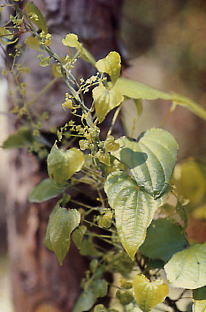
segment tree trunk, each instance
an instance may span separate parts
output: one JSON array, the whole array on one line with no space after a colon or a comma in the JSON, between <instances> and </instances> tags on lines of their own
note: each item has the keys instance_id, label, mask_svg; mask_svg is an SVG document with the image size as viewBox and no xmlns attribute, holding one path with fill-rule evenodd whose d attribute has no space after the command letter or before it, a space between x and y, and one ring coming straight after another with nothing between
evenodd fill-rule
<instances>
[{"instance_id":1,"label":"tree trunk","mask_svg":"<svg viewBox=\"0 0 206 312\"><path fill-rule=\"evenodd\" d=\"M9 166L8 201L8 229L12 284L15 312L70 312L80 291L80 282L86 267L85 259L81 258L73 245L63 265L59 267L55 255L42 246L49 215L55 204L54 200L41 204L29 204L28 196L33 187L46 176L46 167L36 157L23 149L10 153ZM71 32L78 34L79 38L97 59L105 56L109 51L114 50L118 51L117 36L122 0L35 0L35 4L46 14L50 32L54 35L54 47L58 53L62 53L59 42L65 34ZM34 116L48 111L51 117L44 126L45 132L52 126L61 126L65 121L65 114L60 106L63 101L65 88L62 81L53 84L49 91L35 102L31 109ZM24 52L18 62L24 61L24 65L28 65L31 69L31 73L26 76L27 89L34 95L51 80L51 74L44 68L40 68L35 60L35 52L29 51ZM83 63L79 63L77 75L89 76L93 69ZM9 88L13 88L15 84L11 77L9 81ZM15 129L19 121L15 121L10 128ZM31 97L28 93L26 100Z\"/></svg>"}]
</instances>

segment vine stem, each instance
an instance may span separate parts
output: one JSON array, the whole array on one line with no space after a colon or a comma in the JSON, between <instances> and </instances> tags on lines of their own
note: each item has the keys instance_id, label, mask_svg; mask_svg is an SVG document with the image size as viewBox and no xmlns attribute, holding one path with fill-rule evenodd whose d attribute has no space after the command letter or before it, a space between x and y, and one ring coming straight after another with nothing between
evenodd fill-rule
<instances>
[{"instance_id":1,"label":"vine stem","mask_svg":"<svg viewBox=\"0 0 206 312\"><path fill-rule=\"evenodd\" d=\"M121 109L121 106L119 106L116 110L113 117L111 124L111 125L108 131L107 136L111 135L112 131L116 121Z\"/></svg>"}]
</instances>

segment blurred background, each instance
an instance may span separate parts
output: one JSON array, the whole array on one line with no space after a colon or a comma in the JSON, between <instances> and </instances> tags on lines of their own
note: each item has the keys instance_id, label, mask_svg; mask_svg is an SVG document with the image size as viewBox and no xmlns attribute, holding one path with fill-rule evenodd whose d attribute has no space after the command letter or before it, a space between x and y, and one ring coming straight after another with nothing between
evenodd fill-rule
<instances>
[{"instance_id":1,"label":"blurred background","mask_svg":"<svg viewBox=\"0 0 206 312\"><path fill-rule=\"evenodd\" d=\"M173 0L169 1L161 0L124 0L120 38L120 46L128 64L124 72L124 76L134 79L165 91L172 91L188 96L206 108L206 0ZM143 115L138 119L133 119L134 113L130 106L124 104L124 122L128 135L135 137L143 129L155 126L167 127L176 136L181 146L180 160L190 157L203 157L206 150L204 122L180 107L173 113L169 112L171 104L161 101L154 101L149 103L145 102ZM0 312L12 312L12 308L9 287L8 261L6 249L5 198L4 176L10 174L6 167L6 152L1 151L0 162L1 169L0 182ZM0 80L0 141L2 142L6 136L6 81Z\"/></svg>"}]
</instances>

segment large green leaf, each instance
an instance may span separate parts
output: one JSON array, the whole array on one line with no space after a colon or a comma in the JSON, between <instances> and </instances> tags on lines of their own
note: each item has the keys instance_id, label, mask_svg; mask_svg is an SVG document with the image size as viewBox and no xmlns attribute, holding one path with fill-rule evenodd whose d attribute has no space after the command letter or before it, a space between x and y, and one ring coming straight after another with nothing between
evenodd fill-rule
<instances>
[{"instance_id":1,"label":"large green leaf","mask_svg":"<svg viewBox=\"0 0 206 312\"><path fill-rule=\"evenodd\" d=\"M172 220L163 219L159 219L153 221L148 229L146 239L140 249L141 252L146 256L152 259L160 259L166 262L170 259L173 254L179 251L184 249L188 243L184 235L183 228Z\"/></svg>"},{"instance_id":2,"label":"large green leaf","mask_svg":"<svg viewBox=\"0 0 206 312\"><path fill-rule=\"evenodd\" d=\"M8 137L3 143L2 147L6 149L16 148L20 148L25 147L32 144L34 139L31 130L25 127L22 127L13 134Z\"/></svg>"},{"instance_id":3,"label":"large green leaf","mask_svg":"<svg viewBox=\"0 0 206 312\"><path fill-rule=\"evenodd\" d=\"M173 101L174 105L179 105L185 107L192 112L198 116L204 119L206 119L206 110L205 110L200 106L189 98L173 93L169 93L163 92L139 82L123 78L119 78L116 83L115 85L115 89L119 90L123 96L127 96L127 97L135 99L152 100L160 99Z\"/></svg>"},{"instance_id":4,"label":"large green leaf","mask_svg":"<svg viewBox=\"0 0 206 312\"><path fill-rule=\"evenodd\" d=\"M45 179L39 183L32 191L29 197L29 201L31 202L40 203L45 201L56 197L64 191L65 187L59 187L55 184L53 180L49 179Z\"/></svg>"},{"instance_id":5,"label":"large green leaf","mask_svg":"<svg viewBox=\"0 0 206 312\"><path fill-rule=\"evenodd\" d=\"M206 302L206 286L199 288L193 290L193 299L196 300L205 300Z\"/></svg>"},{"instance_id":6,"label":"large green leaf","mask_svg":"<svg viewBox=\"0 0 206 312\"><path fill-rule=\"evenodd\" d=\"M46 247L55 253L60 264L62 265L64 259L66 255L69 250L70 244L70 236L74 229L79 225L80 221L80 213L75 209L71 209L67 210L66 208L61 208L58 203L57 203L50 216L45 239L44 243L45 243Z\"/></svg>"},{"instance_id":7,"label":"large green leaf","mask_svg":"<svg viewBox=\"0 0 206 312\"><path fill-rule=\"evenodd\" d=\"M206 269L205 271L206 263L206 243L202 244L195 244L186 249L175 254L164 267L169 281L173 286L178 287L189 289L193 289L202 287L206 285Z\"/></svg>"},{"instance_id":8,"label":"large green leaf","mask_svg":"<svg viewBox=\"0 0 206 312\"><path fill-rule=\"evenodd\" d=\"M193 307L193 312L205 312L206 310L206 300L195 300Z\"/></svg>"},{"instance_id":9,"label":"large green leaf","mask_svg":"<svg viewBox=\"0 0 206 312\"><path fill-rule=\"evenodd\" d=\"M154 307L158 304L162 303L167 295L168 295L169 289L167 284L163 283L164 282L160 280L152 281L152 282L148 280L145 276L141 274L142 275L136 275L136 276L133 281L133 287L136 301L143 312L149 312Z\"/></svg>"},{"instance_id":10,"label":"large green leaf","mask_svg":"<svg viewBox=\"0 0 206 312\"><path fill-rule=\"evenodd\" d=\"M95 107L96 114L99 121L100 122L102 122L105 118L108 113L114 108L120 105L124 98L119 91L112 88L110 89L105 87L104 85L100 84L100 85L94 88L93 91L93 96Z\"/></svg>"},{"instance_id":11,"label":"large green leaf","mask_svg":"<svg viewBox=\"0 0 206 312\"><path fill-rule=\"evenodd\" d=\"M107 195L110 206L115 210L116 227L122 244L131 259L133 259L135 254L137 250L144 241L146 235L146 231L152 220L155 212L158 207L163 203L163 199L155 199L147 193L140 190L135 180L133 180L126 172L119 171L111 173L108 177L105 184L105 191Z\"/></svg>"},{"instance_id":12,"label":"large green leaf","mask_svg":"<svg viewBox=\"0 0 206 312\"><path fill-rule=\"evenodd\" d=\"M57 185L61 185L65 184L66 180L70 179L74 173L80 171L84 163L84 154L79 150L75 148L72 148L66 151L62 149L59 149L55 143L52 148L49 155L47 160L48 170L49 177L54 180Z\"/></svg>"},{"instance_id":13,"label":"large green leaf","mask_svg":"<svg viewBox=\"0 0 206 312\"><path fill-rule=\"evenodd\" d=\"M83 291L75 305L72 311L73 312L77 312L90 311L90 310L95 303L98 297L105 297L107 293L108 289L108 284L106 280L104 279L96 279Z\"/></svg>"},{"instance_id":14,"label":"large green leaf","mask_svg":"<svg viewBox=\"0 0 206 312\"><path fill-rule=\"evenodd\" d=\"M142 83L124 78L119 78L116 83L115 86L116 89L120 90L121 94L130 98L134 99L153 100L160 99L171 100L171 95L148 86Z\"/></svg>"},{"instance_id":15,"label":"large green leaf","mask_svg":"<svg viewBox=\"0 0 206 312\"><path fill-rule=\"evenodd\" d=\"M111 153L128 167L137 183L141 187L155 198L160 197L166 190L170 180L176 161L178 145L173 136L165 130L157 128L154 128L147 131L140 136L137 141L126 137L122 137L115 142L120 143L120 149L116 152Z\"/></svg>"}]
</instances>

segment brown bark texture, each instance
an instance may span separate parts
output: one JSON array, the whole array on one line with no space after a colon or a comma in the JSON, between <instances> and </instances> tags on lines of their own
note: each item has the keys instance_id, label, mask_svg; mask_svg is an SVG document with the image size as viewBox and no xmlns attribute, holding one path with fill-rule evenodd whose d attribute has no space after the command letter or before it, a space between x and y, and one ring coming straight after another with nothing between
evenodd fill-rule
<instances>
[{"instance_id":1,"label":"brown bark texture","mask_svg":"<svg viewBox=\"0 0 206 312\"><path fill-rule=\"evenodd\" d=\"M43 243L48 217L55 204L55 200L40 204L32 204L28 202L28 196L34 186L46 176L46 168L36 157L23 149L10 153L9 161L7 210L10 263L14 306L16 312L70 312L80 292L80 281L83 276L86 266L85 259L81 258L73 245L61 268L54 255L44 247ZM60 54L64 53L63 47L60 43L65 34L72 32L78 34L80 40L97 59L103 57L111 50L119 51L117 35L119 25L122 0L36 0L34 2L46 16L49 27L49 31L54 37L53 48ZM45 133L50 126L60 126L68 119L61 107L64 97L65 88L63 82L55 82L46 94L42 96L31 106L33 116L38 116L45 111L49 112L50 118L44 126ZM24 77L29 92L28 101L31 94L36 95L51 79L51 74L48 70L37 65L36 53L31 50L24 52L19 59L19 63L23 63L31 68L31 73ZM81 61L76 68L76 75L86 77L92 74L93 69ZM15 130L20 121L10 121L11 131ZM10 78L9 88L15 88L15 82ZM76 193L76 197L81 196Z\"/></svg>"}]
</instances>

